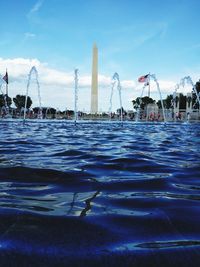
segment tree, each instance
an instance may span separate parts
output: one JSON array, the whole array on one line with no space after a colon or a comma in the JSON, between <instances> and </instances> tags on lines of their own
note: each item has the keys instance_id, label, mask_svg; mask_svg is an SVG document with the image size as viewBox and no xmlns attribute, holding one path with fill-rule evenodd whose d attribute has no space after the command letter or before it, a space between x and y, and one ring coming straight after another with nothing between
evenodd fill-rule
<instances>
[{"instance_id":1,"label":"tree","mask_svg":"<svg viewBox=\"0 0 200 267\"><path fill-rule=\"evenodd\" d=\"M49 112L52 116L52 118L55 118L56 113L56 109L55 108L51 108L50 107ZM48 109L47 112L48 114Z\"/></svg>"},{"instance_id":2,"label":"tree","mask_svg":"<svg viewBox=\"0 0 200 267\"><path fill-rule=\"evenodd\" d=\"M146 105L156 103L154 102L156 101L151 98L147 96L143 97L142 98L138 97L134 100L132 101L134 109L137 109L140 105L141 110L142 108L143 110Z\"/></svg>"},{"instance_id":3,"label":"tree","mask_svg":"<svg viewBox=\"0 0 200 267\"><path fill-rule=\"evenodd\" d=\"M138 97L134 100L132 100L133 106L133 108L137 110L140 105L140 104L142 101L140 97Z\"/></svg>"},{"instance_id":4,"label":"tree","mask_svg":"<svg viewBox=\"0 0 200 267\"><path fill-rule=\"evenodd\" d=\"M118 115L121 115L121 110L123 115L127 115L127 113L124 109L123 106L122 108L118 108L116 112L117 112Z\"/></svg>"},{"instance_id":5,"label":"tree","mask_svg":"<svg viewBox=\"0 0 200 267\"><path fill-rule=\"evenodd\" d=\"M180 92L179 101L179 108L182 109L186 109L186 105L187 97L185 96L181 93Z\"/></svg>"},{"instance_id":6,"label":"tree","mask_svg":"<svg viewBox=\"0 0 200 267\"><path fill-rule=\"evenodd\" d=\"M165 108L170 109L172 106L173 95L169 94L171 95L167 95L166 99L163 100L163 104ZM158 100L157 104L159 109L163 108L162 107L161 100Z\"/></svg>"},{"instance_id":7,"label":"tree","mask_svg":"<svg viewBox=\"0 0 200 267\"><path fill-rule=\"evenodd\" d=\"M3 108L1 107L6 106L6 103L9 108L12 103L12 100L9 96L1 94L0 97L0 107Z\"/></svg>"},{"instance_id":8,"label":"tree","mask_svg":"<svg viewBox=\"0 0 200 267\"><path fill-rule=\"evenodd\" d=\"M57 114L56 113L56 109L54 108L49 108L49 113L53 115Z\"/></svg>"},{"instance_id":9,"label":"tree","mask_svg":"<svg viewBox=\"0 0 200 267\"><path fill-rule=\"evenodd\" d=\"M14 103L18 110L22 110L20 109L25 108L25 102L26 96L24 95L16 95L15 99L14 97L13 99ZM28 110L31 106L32 105L32 101L30 97L28 95L27 100L27 108Z\"/></svg>"},{"instance_id":10,"label":"tree","mask_svg":"<svg viewBox=\"0 0 200 267\"><path fill-rule=\"evenodd\" d=\"M196 82L195 86L198 94L199 92L200 94L200 80L197 82Z\"/></svg>"},{"instance_id":11,"label":"tree","mask_svg":"<svg viewBox=\"0 0 200 267\"><path fill-rule=\"evenodd\" d=\"M192 95L192 104L194 109L198 109L199 107L199 105L196 94L194 92ZM196 82L195 86L196 90L199 95L200 98L200 80L197 82Z\"/></svg>"},{"instance_id":12,"label":"tree","mask_svg":"<svg viewBox=\"0 0 200 267\"><path fill-rule=\"evenodd\" d=\"M182 109L186 109L186 103L187 97L185 96L181 93L180 92L179 98L177 95L174 100L173 98L173 95L167 95L166 99L163 100L163 104L166 109L169 109L173 107L172 104L173 100L175 101L176 105L177 105L179 101L179 108ZM158 107L161 108L162 108L161 101L160 99L157 103Z\"/></svg>"}]
</instances>

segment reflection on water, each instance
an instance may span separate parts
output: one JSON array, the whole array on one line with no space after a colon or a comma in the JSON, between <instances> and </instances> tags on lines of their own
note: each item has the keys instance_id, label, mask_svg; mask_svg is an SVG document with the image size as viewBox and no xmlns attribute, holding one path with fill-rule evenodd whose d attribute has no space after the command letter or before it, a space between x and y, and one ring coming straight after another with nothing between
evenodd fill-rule
<instances>
[{"instance_id":1,"label":"reflection on water","mask_svg":"<svg viewBox=\"0 0 200 267\"><path fill-rule=\"evenodd\" d=\"M66 262L72 266L118 266L142 266L174 266L198 266L200 255L199 205L200 195L200 185L199 181L200 169L200 124L144 124L124 123L124 125L112 123L78 123L76 127L71 122L28 122L25 126L15 121L11 122L1 121L0 150L0 212L1 216L0 231L0 258L5 266L28 266L67 266Z\"/></svg>"}]
</instances>

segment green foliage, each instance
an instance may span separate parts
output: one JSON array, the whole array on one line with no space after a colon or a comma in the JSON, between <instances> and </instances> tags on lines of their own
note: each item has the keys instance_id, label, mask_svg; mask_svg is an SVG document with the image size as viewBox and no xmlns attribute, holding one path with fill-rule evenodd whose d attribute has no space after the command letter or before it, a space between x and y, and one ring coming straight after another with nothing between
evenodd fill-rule
<instances>
[{"instance_id":1,"label":"green foliage","mask_svg":"<svg viewBox=\"0 0 200 267\"><path fill-rule=\"evenodd\" d=\"M12 100L9 96L1 94L0 97L0 107L6 106L6 102L7 104L8 108L12 103ZM6 97L6 101L5 100Z\"/></svg>"},{"instance_id":2,"label":"green foliage","mask_svg":"<svg viewBox=\"0 0 200 267\"><path fill-rule=\"evenodd\" d=\"M198 109L199 107L199 105L196 94L194 93L193 92L192 100L192 104L194 109ZM200 93L200 79L197 83L196 81L195 87L198 94Z\"/></svg>"},{"instance_id":3,"label":"green foliage","mask_svg":"<svg viewBox=\"0 0 200 267\"><path fill-rule=\"evenodd\" d=\"M48 113L49 113L53 115L57 114L56 113L56 109L54 108L49 108L47 112Z\"/></svg>"},{"instance_id":4,"label":"green foliage","mask_svg":"<svg viewBox=\"0 0 200 267\"><path fill-rule=\"evenodd\" d=\"M200 79L198 82L197 81L195 86L198 94L199 93L200 93Z\"/></svg>"},{"instance_id":5,"label":"green foliage","mask_svg":"<svg viewBox=\"0 0 200 267\"><path fill-rule=\"evenodd\" d=\"M139 97L138 97L134 100L132 101L134 109L136 109L140 106L141 109L145 109L144 108L147 104L151 104L156 103L154 102L156 101L151 98L147 96L141 98Z\"/></svg>"},{"instance_id":6,"label":"green foliage","mask_svg":"<svg viewBox=\"0 0 200 267\"><path fill-rule=\"evenodd\" d=\"M137 109L140 105L141 100L140 99L138 96L135 100L132 100L134 110L135 109Z\"/></svg>"},{"instance_id":7,"label":"green foliage","mask_svg":"<svg viewBox=\"0 0 200 267\"><path fill-rule=\"evenodd\" d=\"M187 97L185 96L181 93L180 92L179 101L179 108L182 109L186 109L186 103Z\"/></svg>"},{"instance_id":8,"label":"green foliage","mask_svg":"<svg viewBox=\"0 0 200 267\"><path fill-rule=\"evenodd\" d=\"M127 113L122 106L122 110L121 108L118 108L116 112L117 112L117 114L121 115L121 110L122 112L123 115L127 115Z\"/></svg>"},{"instance_id":9,"label":"green foliage","mask_svg":"<svg viewBox=\"0 0 200 267\"><path fill-rule=\"evenodd\" d=\"M39 107L35 107L34 106L33 111L35 114L39 114L40 112L40 108ZM42 113L46 113L46 108L43 108L42 111Z\"/></svg>"},{"instance_id":10,"label":"green foliage","mask_svg":"<svg viewBox=\"0 0 200 267\"><path fill-rule=\"evenodd\" d=\"M180 92L179 98L177 95L175 98L175 103L177 104L179 101L179 108L182 109L186 109L186 101L187 97L185 96L181 93ZM173 101L173 95L169 94L171 95L167 95L166 99L163 100L163 102L164 108L169 109L173 107L172 103ZM162 108L162 107L160 99L157 103L158 107L161 108Z\"/></svg>"},{"instance_id":11,"label":"green foliage","mask_svg":"<svg viewBox=\"0 0 200 267\"><path fill-rule=\"evenodd\" d=\"M15 99L14 97L13 99L14 103L18 110L22 110L20 109L25 107L25 102L26 96L24 95L16 95ZM28 95L27 100L27 108L29 109L31 107L32 103L32 101L30 97Z\"/></svg>"},{"instance_id":12,"label":"green foliage","mask_svg":"<svg viewBox=\"0 0 200 267\"><path fill-rule=\"evenodd\" d=\"M172 108L172 105L173 95L169 94L171 95L167 95L166 99L163 100L163 103L164 107L168 109ZM158 100L157 104L159 109L161 109L162 108L161 101L162 100Z\"/></svg>"}]
</instances>

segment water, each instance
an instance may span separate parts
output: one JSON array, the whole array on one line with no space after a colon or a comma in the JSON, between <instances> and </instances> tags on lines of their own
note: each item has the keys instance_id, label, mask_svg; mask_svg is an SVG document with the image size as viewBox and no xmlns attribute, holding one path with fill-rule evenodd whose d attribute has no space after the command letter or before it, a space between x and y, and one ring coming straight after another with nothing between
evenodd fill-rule
<instances>
[{"instance_id":1,"label":"water","mask_svg":"<svg viewBox=\"0 0 200 267\"><path fill-rule=\"evenodd\" d=\"M0 266L132 266L199 266L200 260L200 239L199 216L200 184L199 180L200 172L200 125L187 123L171 124L148 123L144 124L128 123L120 124L108 122L101 123L79 122L75 127L73 122L53 121L38 121L26 122L25 126L18 121L0 121L0 238Z\"/></svg>"},{"instance_id":2,"label":"water","mask_svg":"<svg viewBox=\"0 0 200 267\"><path fill-rule=\"evenodd\" d=\"M38 118L42 119L42 112L41 101L40 86L38 78L38 74L37 70L35 66L33 66L30 71L28 75L28 79L26 93L25 105L24 112L24 122L26 118L27 102L27 101L29 90L30 85L31 83L33 73L35 76L35 80L37 87L38 93L39 107L39 111Z\"/></svg>"},{"instance_id":3,"label":"water","mask_svg":"<svg viewBox=\"0 0 200 267\"><path fill-rule=\"evenodd\" d=\"M192 91L196 96L196 103L199 103L199 107L200 105L200 96L198 92L197 93L196 84L195 86L190 76L185 76L187 77L182 78L180 82L180 86L183 86L184 88L185 84L190 84L192 87Z\"/></svg>"},{"instance_id":4,"label":"water","mask_svg":"<svg viewBox=\"0 0 200 267\"><path fill-rule=\"evenodd\" d=\"M159 83L157 79L155 74L148 74L147 80L143 86L142 88L142 92L140 97L140 101L139 99L140 102L144 92L144 90L146 86L150 86L150 84L151 78L156 84L156 85L159 95L161 103L162 108L163 118L164 122L166 122L166 118L165 114L163 101L161 92ZM141 103L139 103L139 105L137 109L136 120L137 123L139 121L139 117L141 109L140 107ZM150 90L149 88L149 92L150 94Z\"/></svg>"},{"instance_id":5,"label":"water","mask_svg":"<svg viewBox=\"0 0 200 267\"><path fill-rule=\"evenodd\" d=\"M114 89L116 86L117 84L117 89L119 93L119 97L120 111L120 119L122 122L123 118L123 109L122 102L121 89L122 91L120 80L119 75L118 73L114 73L113 77L112 78L111 92L110 99L110 105L109 109L110 117L111 119L112 109L112 102Z\"/></svg>"},{"instance_id":6,"label":"water","mask_svg":"<svg viewBox=\"0 0 200 267\"><path fill-rule=\"evenodd\" d=\"M74 121L76 125L76 122L78 118L77 114L78 115L77 111L78 113L77 109L78 97L78 69L75 69L74 74L75 77L74 78L75 83L74 88Z\"/></svg>"},{"instance_id":7,"label":"water","mask_svg":"<svg viewBox=\"0 0 200 267\"><path fill-rule=\"evenodd\" d=\"M154 81L156 83L157 89L158 90L161 103L163 115L163 119L165 123L166 121L166 119L165 114L163 101L161 92L160 88L159 83L154 73L153 75L151 74L150 76Z\"/></svg>"},{"instance_id":8,"label":"water","mask_svg":"<svg viewBox=\"0 0 200 267\"><path fill-rule=\"evenodd\" d=\"M200 95L197 91L196 85L193 82L191 77L190 76L186 76L182 78L178 84L176 84L175 89L175 91L173 95L173 105L175 105L176 100L177 92L180 87L185 87L186 83L187 84L191 85L191 92L196 95L196 100L194 104L194 106L198 103L200 107ZM187 100L188 102L188 99Z\"/></svg>"},{"instance_id":9,"label":"water","mask_svg":"<svg viewBox=\"0 0 200 267\"><path fill-rule=\"evenodd\" d=\"M4 94L3 90L2 89L3 84L6 84L7 87L7 85L5 81L1 76L0 78L0 93L3 95L5 107L4 105L1 109L1 113L4 113L6 116L9 112L9 109L7 103L7 94Z\"/></svg>"}]
</instances>

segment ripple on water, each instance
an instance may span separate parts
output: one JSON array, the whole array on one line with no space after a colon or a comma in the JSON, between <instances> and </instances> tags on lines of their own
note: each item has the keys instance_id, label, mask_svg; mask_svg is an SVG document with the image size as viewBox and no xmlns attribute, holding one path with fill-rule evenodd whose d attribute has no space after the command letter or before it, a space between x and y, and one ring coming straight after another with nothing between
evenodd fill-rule
<instances>
[{"instance_id":1,"label":"ripple on water","mask_svg":"<svg viewBox=\"0 0 200 267\"><path fill-rule=\"evenodd\" d=\"M180 266L198 266L200 240L199 219L200 181L200 161L199 157L200 145L199 138L200 124L171 124L166 126L159 124L143 124L125 123L124 125L111 123L89 123L79 122L76 127L71 122L29 122L24 126L20 123L15 121L11 122L0 121L1 130L0 141L0 214L1 218L0 229L1 237L0 248L0 256L8 267L8 259L18 258L20 263L25 255L30 259L34 253L37 262L43 262L44 257L53 253L54 257L46 263L52 262L52 266L60 266L61 259L66 263L70 255L75 259L86 258L89 254L91 259L97 259L97 255L123 258L123 266L130 266L127 257L121 257L128 252L131 264L135 261L138 266L147 266L147 262L154 267L160 261L162 266L172 266L175 258L178 265L177 253L180 252L182 259ZM108 266L117 266L106 257ZM91 260L91 265L87 261L85 266L96 266ZM172 251L174 256L172 261L168 256ZM7 252L5 261L1 251ZM188 259L192 254L193 264ZM182 253L182 249L187 249L187 253ZM147 261L148 252L150 256Z\"/></svg>"}]
</instances>

